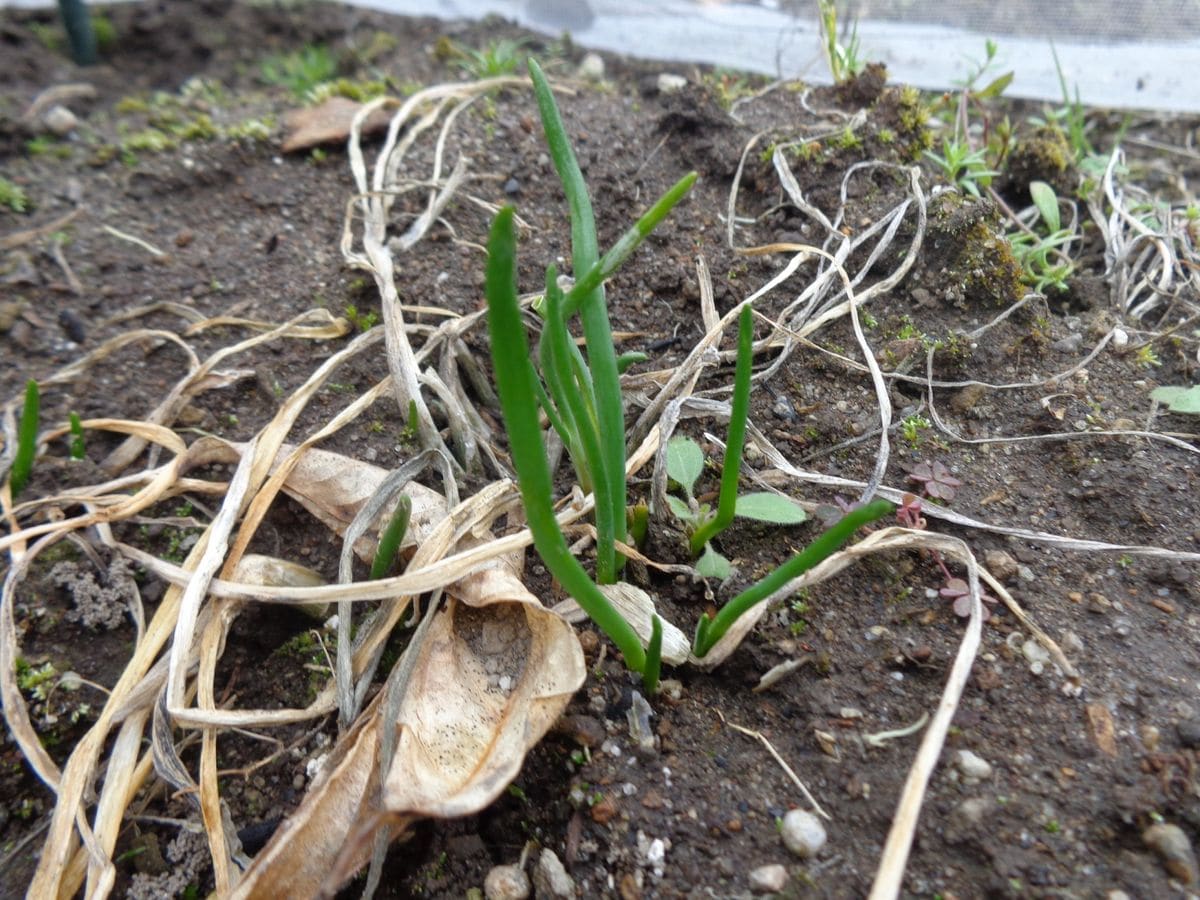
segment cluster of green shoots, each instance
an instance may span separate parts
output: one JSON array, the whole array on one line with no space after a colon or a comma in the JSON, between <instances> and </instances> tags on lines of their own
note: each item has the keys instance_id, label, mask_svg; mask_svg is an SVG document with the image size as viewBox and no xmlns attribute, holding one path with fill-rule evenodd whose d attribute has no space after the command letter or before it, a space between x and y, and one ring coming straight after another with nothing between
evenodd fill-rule
<instances>
[{"instance_id":1,"label":"cluster of green shoots","mask_svg":"<svg viewBox=\"0 0 1200 900\"><path fill-rule=\"evenodd\" d=\"M36 380L29 379L26 386L25 397L17 428L17 442L11 458L11 465L8 472L11 497L15 498L22 493L30 478L36 456L40 421L40 390ZM72 460L81 460L86 456L86 449L82 422L74 411L69 416L69 430L70 434L69 455Z\"/></svg>"},{"instance_id":2,"label":"cluster of green shoots","mask_svg":"<svg viewBox=\"0 0 1200 900\"><path fill-rule=\"evenodd\" d=\"M535 548L551 574L621 651L628 667L641 675L648 693L657 689L661 663L662 622L655 615L648 647L600 588L617 581L625 560L616 547L628 537L625 422L619 377L624 363L615 352L603 284L691 189L697 175L689 172L666 193L601 257L590 198L548 82L535 60L528 63L549 151L564 188L570 211L571 256L576 281L568 291L559 287L556 267L548 266L541 309L542 331L535 355L531 356L517 289L515 210L507 206L496 215L489 236L486 287L493 364L511 455ZM741 615L840 547L859 526L891 511L891 504L880 501L852 512L803 552L724 606L712 620L705 614L697 629L692 652L702 658ZM539 409L562 440L583 490L592 492L595 500L596 554L594 580L571 552L555 516L552 476L543 443ZM586 353L580 350L568 328L577 313L581 322ZM737 462L727 458L726 463L736 487ZM745 407L731 430L745 427ZM702 524L703 534L715 533L710 525Z\"/></svg>"},{"instance_id":3,"label":"cluster of green shoots","mask_svg":"<svg viewBox=\"0 0 1200 900\"><path fill-rule=\"evenodd\" d=\"M826 58L834 83L839 84L850 80L862 72L865 67L865 61L860 55L860 44L857 32L857 19L852 23L846 42L842 43L838 34L836 0L818 0L819 19Z\"/></svg>"},{"instance_id":4,"label":"cluster of green shoots","mask_svg":"<svg viewBox=\"0 0 1200 900\"><path fill-rule=\"evenodd\" d=\"M696 483L705 466L704 452L694 440L683 436L672 438L668 445L666 457L668 475L684 494L684 498L669 495L666 499L671 510L688 531L690 551L698 558L695 570L704 577L725 578L732 572L729 560L713 548L711 541L731 524L735 516L784 525L800 524L807 518L804 509L788 498L769 492L738 493L739 472L750 399L753 323L751 306L745 305L739 317L738 349L730 420L716 509L697 501L694 495Z\"/></svg>"},{"instance_id":5,"label":"cluster of green shoots","mask_svg":"<svg viewBox=\"0 0 1200 900\"><path fill-rule=\"evenodd\" d=\"M1067 280L1074 271L1075 265L1064 249L1078 238L1073 229L1063 227L1058 196L1050 185L1041 181L1033 181L1028 187L1038 218L1032 225L1007 235L1014 255L1022 267L1024 280L1036 291L1044 294L1050 287L1060 292L1067 290Z\"/></svg>"}]
</instances>

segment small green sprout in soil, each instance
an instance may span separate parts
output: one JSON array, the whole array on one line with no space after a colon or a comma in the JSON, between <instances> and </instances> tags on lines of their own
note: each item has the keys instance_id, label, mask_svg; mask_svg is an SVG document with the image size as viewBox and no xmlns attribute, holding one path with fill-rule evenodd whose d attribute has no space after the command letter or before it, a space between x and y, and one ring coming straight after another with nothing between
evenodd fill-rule
<instances>
[{"instance_id":1,"label":"small green sprout in soil","mask_svg":"<svg viewBox=\"0 0 1200 900\"><path fill-rule=\"evenodd\" d=\"M703 658L717 642L739 618L759 603L767 599L789 582L830 556L844 545L859 528L893 512L896 507L886 500L877 500L862 506L852 509L804 549L759 581L729 601L711 618L707 612L700 617L693 644L693 655Z\"/></svg>"},{"instance_id":2,"label":"small green sprout in soil","mask_svg":"<svg viewBox=\"0 0 1200 900\"><path fill-rule=\"evenodd\" d=\"M37 440L40 416L40 395L37 381L29 379L26 386L25 400L18 426L17 443L9 476L9 480L11 495L15 498L22 492L30 477L37 448Z\"/></svg>"},{"instance_id":3,"label":"small green sprout in soil","mask_svg":"<svg viewBox=\"0 0 1200 900\"><path fill-rule=\"evenodd\" d=\"M370 573L370 580L376 580L387 577L393 567L409 525L412 509L411 499L406 495L401 495L394 511L380 539Z\"/></svg>"},{"instance_id":4,"label":"small green sprout in soil","mask_svg":"<svg viewBox=\"0 0 1200 900\"><path fill-rule=\"evenodd\" d=\"M260 75L265 82L287 88L299 100L305 100L311 91L336 76L337 62L329 48L322 45L307 45L300 50L284 54L273 54L263 59L260 65Z\"/></svg>"},{"instance_id":5,"label":"small green sprout in soil","mask_svg":"<svg viewBox=\"0 0 1200 900\"><path fill-rule=\"evenodd\" d=\"M703 451L695 441L686 437L673 437L667 447L667 473L684 492L686 500L668 495L668 506L687 528L691 553L699 558L696 571L704 577L726 578L732 570L729 561L711 547L710 542L739 516L777 524L799 524L806 520L805 510L789 499L771 492L760 492L738 495L738 479L749 408L752 356L753 323L751 306L745 305L739 316L738 349L730 419L717 508L714 512L707 504L699 504L694 495L696 482L704 467Z\"/></svg>"},{"instance_id":6,"label":"small green sprout in soil","mask_svg":"<svg viewBox=\"0 0 1200 900\"><path fill-rule=\"evenodd\" d=\"M40 666L35 667L22 657L17 659L15 665L16 676L19 689L39 701L44 701L53 689L59 674L52 662L47 661Z\"/></svg>"},{"instance_id":7,"label":"small green sprout in soil","mask_svg":"<svg viewBox=\"0 0 1200 900\"><path fill-rule=\"evenodd\" d=\"M1135 362L1140 368L1149 369L1162 366L1161 360L1157 352L1151 344L1144 344L1136 350L1134 356Z\"/></svg>"},{"instance_id":8,"label":"small green sprout in soil","mask_svg":"<svg viewBox=\"0 0 1200 900\"><path fill-rule=\"evenodd\" d=\"M906 442L914 449L918 447L922 440L923 432L930 430L933 422L923 416L914 413L903 418L900 423L901 434Z\"/></svg>"},{"instance_id":9,"label":"small green sprout in soil","mask_svg":"<svg viewBox=\"0 0 1200 900\"><path fill-rule=\"evenodd\" d=\"M482 79L514 74L525 60L527 55L523 52L528 42L524 40L500 39L489 42L482 48L477 49L464 46L448 39L441 39L435 49L435 55L445 61L449 61L475 79Z\"/></svg>"},{"instance_id":10,"label":"small green sprout in soil","mask_svg":"<svg viewBox=\"0 0 1200 900\"><path fill-rule=\"evenodd\" d=\"M860 55L861 48L857 32L857 21L852 22L845 44L838 36L837 8L835 0L818 0L819 20L827 63L834 82L839 84L850 80L862 72L866 65L865 61Z\"/></svg>"},{"instance_id":11,"label":"small green sprout in soil","mask_svg":"<svg viewBox=\"0 0 1200 900\"><path fill-rule=\"evenodd\" d=\"M364 312L360 312L355 304L347 304L345 308L345 317L360 333L368 331L378 323L378 315L372 310Z\"/></svg>"},{"instance_id":12,"label":"small green sprout in soil","mask_svg":"<svg viewBox=\"0 0 1200 900\"><path fill-rule=\"evenodd\" d=\"M1022 267L1024 283L1032 287L1034 291L1044 294L1050 288L1063 293L1067 288L1067 280L1074 271L1075 265L1064 249L1078 238L1074 231L1062 226L1058 195L1048 183L1034 180L1028 187L1039 217L1029 226L1024 226L1007 236L1015 258Z\"/></svg>"},{"instance_id":13,"label":"small green sprout in soil","mask_svg":"<svg viewBox=\"0 0 1200 900\"><path fill-rule=\"evenodd\" d=\"M943 137L941 155L929 150L924 152L925 157L937 164L946 180L977 199L981 196L981 190L987 188L991 183L992 179L1000 173L989 167L985 149L973 149L967 139L956 137Z\"/></svg>"},{"instance_id":14,"label":"small green sprout in soil","mask_svg":"<svg viewBox=\"0 0 1200 900\"><path fill-rule=\"evenodd\" d=\"M84 433L82 423L77 413L71 412L69 416L70 433L71 437L69 448L69 455L72 460L81 460L85 458L86 454L86 449Z\"/></svg>"},{"instance_id":15,"label":"small green sprout in soil","mask_svg":"<svg viewBox=\"0 0 1200 900\"><path fill-rule=\"evenodd\" d=\"M6 178L0 176L0 206L5 207L16 213L23 213L29 210L29 198L23 188Z\"/></svg>"}]
</instances>

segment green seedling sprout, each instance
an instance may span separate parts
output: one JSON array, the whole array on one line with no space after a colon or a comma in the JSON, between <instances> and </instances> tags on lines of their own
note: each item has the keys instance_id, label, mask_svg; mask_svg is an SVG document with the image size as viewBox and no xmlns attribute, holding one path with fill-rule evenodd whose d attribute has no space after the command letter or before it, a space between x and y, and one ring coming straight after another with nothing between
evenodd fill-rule
<instances>
[{"instance_id":1,"label":"green seedling sprout","mask_svg":"<svg viewBox=\"0 0 1200 900\"><path fill-rule=\"evenodd\" d=\"M752 359L753 321L751 306L746 304L739 315L738 348L730 419L717 509L715 514L700 526L691 536L690 544L693 555L699 554L712 538L728 527L734 517L742 452L748 415Z\"/></svg>"},{"instance_id":2,"label":"green seedling sprout","mask_svg":"<svg viewBox=\"0 0 1200 900\"><path fill-rule=\"evenodd\" d=\"M626 537L625 430L619 375L621 367L614 349L603 284L693 186L695 173L685 176L638 220L602 258L599 253L592 207L582 175L548 83L536 61L530 59L529 68L550 154L562 183L570 211L572 260L577 283L565 294L558 285L556 267L547 268L543 304L544 326L534 365L530 356L517 293L514 209L506 206L495 218L489 238L486 289L494 370L512 458L535 547L550 572L622 652L630 669L642 674L648 691L657 683L662 639L650 642L649 657L636 632L604 595L598 585L615 583L621 567L615 541ZM583 487L595 495L596 575L595 582L572 555L554 515L551 478L538 421L539 406L564 442ZM586 345L586 358L571 336L566 322L578 311Z\"/></svg>"},{"instance_id":3,"label":"green seedling sprout","mask_svg":"<svg viewBox=\"0 0 1200 900\"><path fill-rule=\"evenodd\" d=\"M528 357L528 343L521 316L516 279L516 240L512 207L504 207L496 216L489 236L486 281L488 319L497 388L510 445L510 452L534 545L550 572L624 655L627 665L632 671L645 672L647 656L635 631L603 594L571 552L555 518L552 496L552 480L545 454L537 414L539 392L536 387L536 374Z\"/></svg>"},{"instance_id":4,"label":"green seedling sprout","mask_svg":"<svg viewBox=\"0 0 1200 900\"><path fill-rule=\"evenodd\" d=\"M408 495L401 495L394 511L380 539L375 557L372 563L370 579L375 580L387 577L405 536L411 519L412 501Z\"/></svg>"},{"instance_id":5,"label":"green seedling sprout","mask_svg":"<svg viewBox=\"0 0 1200 900\"><path fill-rule=\"evenodd\" d=\"M528 65L550 155L560 177L570 210L572 261L577 283L565 296L558 288L554 268L547 271L546 324L538 356L551 405L542 404L566 445L583 487L594 492L597 539L596 577L599 584L615 583L620 570L614 541L624 538L626 511L624 413L619 382L620 366L614 349L603 284L684 196L697 178L692 172L677 183L600 259L593 211L584 180L549 85L538 63L530 58ZM586 360L569 336L565 321L578 310L588 353Z\"/></svg>"},{"instance_id":6,"label":"green seedling sprout","mask_svg":"<svg viewBox=\"0 0 1200 900\"><path fill-rule=\"evenodd\" d=\"M29 379L26 387L25 400L18 426L17 445L10 474L10 487L12 498L18 496L23 490L29 479L36 453L40 411L40 395L37 381Z\"/></svg>"},{"instance_id":7,"label":"green seedling sprout","mask_svg":"<svg viewBox=\"0 0 1200 900\"><path fill-rule=\"evenodd\" d=\"M807 518L803 508L786 498L772 493L759 492L738 496L738 483L749 408L752 362L753 320L751 306L747 304L739 315L738 347L730 419L716 512L694 501L694 485L704 467L703 453L698 444L686 437L674 437L668 444L667 464L668 473L687 495L687 502L668 495L668 503L675 515L687 526L690 533L689 544L692 555L699 557L696 571L707 577L726 577L730 571L729 561L710 547L710 542L730 525L735 515L776 524L798 524Z\"/></svg>"},{"instance_id":8,"label":"green seedling sprout","mask_svg":"<svg viewBox=\"0 0 1200 900\"><path fill-rule=\"evenodd\" d=\"M877 500L851 511L812 542L809 546L727 603L711 619L707 613L702 615L696 629L693 645L693 655L702 659L741 616L785 586L790 581L798 577L834 553L850 539L858 528L893 512L895 508L888 500Z\"/></svg>"},{"instance_id":9,"label":"green seedling sprout","mask_svg":"<svg viewBox=\"0 0 1200 900\"><path fill-rule=\"evenodd\" d=\"M1074 263L1063 249L1076 240L1077 236L1071 229L1063 227L1057 194L1048 183L1033 180L1028 187L1040 221L1047 234L1040 234L1031 227L1022 226L1021 230L1009 234L1008 238L1014 255L1022 267L1024 282L1041 294L1051 287L1061 292L1067 289L1067 280L1074 271Z\"/></svg>"},{"instance_id":10,"label":"green seedling sprout","mask_svg":"<svg viewBox=\"0 0 1200 900\"><path fill-rule=\"evenodd\" d=\"M866 63L860 58L860 43L857 33L857 21L852 23L848 43L842 44L838 37L837 9L835 0L818 0L819 21L823 39L823 47L832 78L836 85L849 80L861 73Z\"/></svg>"},{"instance_id":11,"label":"green seedling sprout","mask_svg":"<svg viewBox=\"0 0 1200 900\"><path fill-rule=\"evenodd\" d=\"M72 460L81 460L85 458L86 452L84 433L80 418L77 413L71 412L69 415L69 422L71 438L69 449L69 455Z\"/></svg>"}]
</instances>

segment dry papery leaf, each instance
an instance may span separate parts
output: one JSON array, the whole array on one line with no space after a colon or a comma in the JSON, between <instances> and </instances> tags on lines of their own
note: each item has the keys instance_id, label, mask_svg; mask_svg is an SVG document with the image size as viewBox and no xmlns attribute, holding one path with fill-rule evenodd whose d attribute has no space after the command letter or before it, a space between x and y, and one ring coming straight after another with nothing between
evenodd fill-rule
<instances>
[{"instance_id":1,"label":"dry papery leaf","mask_svg":"<svg viewBox=\"0 0 1200 900\"><path fill-rule=\"evenodd\" d=\"M492 802L518 773L525 756L557 719L586 677L582 650L570 624L543 606L520 582L512 557L474 573L449 588L446 606L430 614L408 655L393 671L385 687L352 731L341 739L300 806L260 853L233 894L238 898L310 897L338 886L327 883L332 871L337 882L353 874L371 853L373 830L383 828L392 836L421 817L456 817L474 814ZM389 762L383 759L384 730L391 729L395 749ZM398 709L389 715L387 697L399 693Z\"/></svg>"}]
</instances>

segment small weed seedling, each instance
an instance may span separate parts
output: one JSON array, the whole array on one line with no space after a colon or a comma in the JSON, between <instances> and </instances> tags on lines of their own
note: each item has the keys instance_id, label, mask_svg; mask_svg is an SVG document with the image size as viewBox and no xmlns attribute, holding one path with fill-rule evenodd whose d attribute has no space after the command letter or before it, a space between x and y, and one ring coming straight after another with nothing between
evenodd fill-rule
<instances>
[{"instance_id":1,"label":"small weed seedling","mask_svg":"<svg viewBox=\"0 0 1200 900\"><path fill-rule=\"evenodd\" d=\"M981 189L987 188L999 173L988 166L985 149L972 149L967 139L956 137L943 137L942 151L940 155L929 150L924 151L924 155L938 165L947 180L976 199L981 196Z\"/></svg>"},{"instance_id":2,"label":"small weed seedling","mask_svg":"<svg viewBox=\"0 0 1200 900\"><path fill-rule=\"evenodd\" d=\"M906 442L914 449L920 445L922 440L922 433L932 428L932 421L918 414L914 413L903 418L900 423L901 434Z\"/></svg>"},{"instance_id":3,"label":"small weed seedling","mask_svg":"<svg viewBox=\"0 0 1200 900\"><path fill-rule=\"evenodd\" d=\"M850 80L862 72L865 67L865 61L860 56L860 44L857 32L857 21L852 23L846 44L841 43L838 34L837 9L835 0L818 0L819 21L823 40L823 45L830 73L836 85Z\"/></svg>"},{"instance_id":4,"label":"small weed seedling","mask_svg":"<svg viewBox=\"0 0 1200 900\"><path fill-rule=\"evenodd\" d=\"M748 304L743 308L739 318L738 350L730 420L717 507L716 511L694 499L695 484L705 465L703 452L696 442L686 437L672 437L667 450L667 471L669 476L683 491L686 499L668 495L667 501L673 513L687 527L691 552L700 557L695 569L704 577L726 578L731 572L730 562L712 547L710 542L738 516L776 524L800 524L807 518L804 509L788 498L769 492L760 492L738 495L738 478L749 406L752 354L752 310Z\"/></svg>"},{"instance_id":5,"label":"small weed seedling","mask_svg":"<svg viewBox=\"0 0 1200 900\"><path fill-rule=\"evenodd\" d=\"M0 176L0 206L6 207L15 213L25 213L29 207L28 197L23 188L6 178Z\"/></svg>"},{"instance_id":6,"label":"small weed seedling","mask_svg":"<svg viewBox=\"0 0 1200 900\"><path fill-rule=\"evenodd\" d=\"M267 83L287 87L298 100L304 100L312 90L336 76L337 64L332 52L326 46L308 45L300 50L285 54L274 54L265 58L260 65L261 76Z\"/></svg>"},{"instance_id":7,"label":"small weed seedling","mask_svg":"<svg viewBox=\"0 0 1200 900\"><path fill-rule=\"evenodd\" d=\"M488 43L481 49L466 47L450 41L445 54L452 58L453 63L477 80L515 74L526 55L522 52L527 42L523 40L500 39Z\"/></svg>"},{"instance_id":8,"label":"small weed seedling","mask_svg":"<svg viewBox=\"0 0 1200 900\"><path fill-rule=\"evenodd\" d=\"M919 483L922 491L928 498L948 502L952 501L962 483L959 479L953 476L945 465L937 460L920 462L908 475L909 480Z\"/></svg>"},{"instance_id":9,"label":"small weed seedling","mask_svg":"<svg viewBox=\"0 0 1200 900\"><path fill-rule=\"evenodd\" d=\"M85 458L86 454L86 447L82 423L77 413L71 412L69 415L69 420L71 440L69 446L69 455L72 460L81 460Z\"/></svg>"},{"instance_id":10,"label":"small weed seedling","mask_svg":"<svg viewBox=\"0 0 1200 900\"><path fill-rule=\"evenodd\" d=\"M1063 249L1078 237L1072 230L1063 227L1057 194L1046 182L1034 181L1028 186L1038 217L1031 225L1008 235L1013 254L1022 267L1024 282L1032 287L1034 291L1044 294L1049 287L1061 292L1067 290L1067 280L1074 271L1074 263ZM1036 230L1040 222L1041 230Z\"/></svg>"},{"instance_id":11,"label":"small weed seedling","mask_svg":"<svg viewBox=\"0 0 1200 900\"><path fill-rule=\"evenodd\" d=\"M13 456L10 474L10 488L12 497L16 497L22 492L30 477L36 453L40 413L40 395L37 382L31 378L27 382L24 405L18 425L17 446Z\"/></svg>"},{"instance_id":12,"label":"small weed seedling","mask_svg":"<svg viewBox=\"0 0 1200 900\"><path fill-rule=\"evenodd\" d=\"M361 333L368 331L378 323L378 315L372 309L365 312L360 312L355 304L346 304L345 311L345 317L351 324L355 328Z\"/></svg>"}]
</instances>

